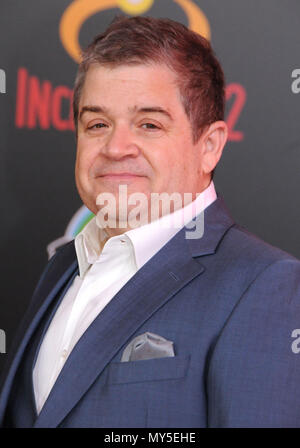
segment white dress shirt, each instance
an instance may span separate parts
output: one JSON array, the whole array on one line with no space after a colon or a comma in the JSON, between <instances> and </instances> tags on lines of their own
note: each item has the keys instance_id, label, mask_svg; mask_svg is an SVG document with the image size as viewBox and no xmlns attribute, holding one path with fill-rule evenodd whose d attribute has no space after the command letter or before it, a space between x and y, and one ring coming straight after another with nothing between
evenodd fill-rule
<instances>
[{"instance_id":1,"label":"white dress shirt","mask_svg":"<svg viewBox=\"0 0 300 448\"><path fill-rule=\"evenodd\" d=\"M104 230L98 227L95 216L75 238L75 246L79 269L79 273L66 293L53 318L42 342L33 372L33 383L37 412L40 412L58 376L74 346L93 321L108 303L136 272L152 257L188 222L212 203L217 197L213 182L212 180L210 184L193 202L174 212L143 226L132 229L123 234L109 238L101 249L100 243ZM180 228L177 222L181 222Z\"/></svg>"}]
</instances>

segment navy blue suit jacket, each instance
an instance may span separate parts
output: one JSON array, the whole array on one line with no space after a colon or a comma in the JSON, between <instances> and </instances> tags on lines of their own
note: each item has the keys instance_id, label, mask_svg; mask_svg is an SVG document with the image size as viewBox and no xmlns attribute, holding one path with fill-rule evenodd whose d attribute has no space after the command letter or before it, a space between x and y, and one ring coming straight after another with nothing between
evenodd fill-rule
<instances>
[{"instance_id":1,"label":"navy blue suit jacket","mask_svg":"<svg viewBox=\"0 0 300 448\"><path fill-rule=\"evenodd\" d=\"M300 328L300 261L286 253L265 243L234 222L221 196L217 200L205 210L203 238L197 239L185 239L185 228L180 231L125 284L93 322L80 339L67 360L34 426L39 427L262 427L300 427L300 353L292 349L292 330ZM2 424L8 400L15 381L18 366L35 330L47 309L57 296L57 291L67 283L78 268L73 241L59 249L49 262L34 292L33 298L8 355L7 366L3 376L0 395L0 425ZM174 342L175 357L125 362L120 362L123 350L132 339L146 332L152 332Z\"/></svg>"}]
</instances>

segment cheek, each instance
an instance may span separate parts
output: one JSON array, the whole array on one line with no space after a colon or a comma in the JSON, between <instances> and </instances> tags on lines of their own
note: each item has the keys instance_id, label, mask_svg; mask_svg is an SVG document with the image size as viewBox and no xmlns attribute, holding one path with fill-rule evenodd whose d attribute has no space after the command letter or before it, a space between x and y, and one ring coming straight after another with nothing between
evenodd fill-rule
<instances>
[{"instance_id":1,"label":"cheek","mask_svg":"<svg viewBox=\"0 0 300 448\"><path fill-rule=\"evenodd\" d=\"M82 153L79 151L77 151L76 161L75 170L77 179L78 178L82 178L82 177L85 172L85 160L82 156Z\"/></svg>"},{"instance_id":2,"label":"cheek","mask_svg":"<svg viewBox=\"0 0 300 448\"><path fill-rule=\"evenodd\" d=\"M159 148L160 149L155 148L155 151L150 151L150 155L149 159L150 163L155 171L159 173L164 172L168 172L171 168L173 165L173 161L174 163L172 151L167 145L165 147Z\"/></svg>"},{"instance_id":3,"label":"cheek","mask_svg":"<svg viewBox=\"0 0 300 448\"><path fill-rule=\"evenodd\" d=\"M82 146L82 148L79 144L77 148L76 165L76 172L79 177L88 177L90 168L93 164L93 162L95 158L92 151L86 146Z\"/></svg>"},{"instance_id":4,"label":"cheek","mask_svg":"<svg viewBox=\"0 0 300 448\"><path fill-rule=\"evenodd\" d=\"M154 176L154 182L153 189L159 191L164 191L168 192L170 189L174 188L174 184L176 185L180 176L179 173L182 168L182 160L179 160L178 157L174 157L176 148L169 143L169 144L161 148L156 152L151 154L150 161L153 170Z\"/></svg>"}]
</instances>

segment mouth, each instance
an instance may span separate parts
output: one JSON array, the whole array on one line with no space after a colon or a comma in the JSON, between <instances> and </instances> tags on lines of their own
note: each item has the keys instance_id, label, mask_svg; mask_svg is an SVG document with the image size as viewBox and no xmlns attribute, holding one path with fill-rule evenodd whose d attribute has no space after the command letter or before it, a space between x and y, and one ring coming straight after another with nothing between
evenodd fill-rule
<instances>
[{"instance_id":1,"label":"mouth","mask_svg":"<svg viewBox=\"0 0 300 448\"><path fill-rule=\"evenodd\" d=\"M123 172L125 173L109 173L102 175L98 176L98 178L101 178L107 180L119 181L122 180L133 180L137 178L146 177L138 174Z\"/></svg>"}]
</instances>

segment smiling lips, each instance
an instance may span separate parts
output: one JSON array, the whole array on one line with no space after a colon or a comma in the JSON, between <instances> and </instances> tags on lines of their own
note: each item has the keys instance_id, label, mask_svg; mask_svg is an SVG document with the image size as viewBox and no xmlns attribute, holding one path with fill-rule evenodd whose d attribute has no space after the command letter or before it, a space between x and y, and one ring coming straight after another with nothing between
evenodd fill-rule
<instances>
[{"instance_id":1,"label":"smiling lips","mask_svg":"<svg viewBox=\"0 0 300 448\"><path fill-rule=\"evenodd\" d=\"M138 177L145 177L139 174L123 172L124 173L109 173L98 176L98 177L115 180L119 179L123 180L128 179L132 179Z\"/></svg>"}]
</instances>

